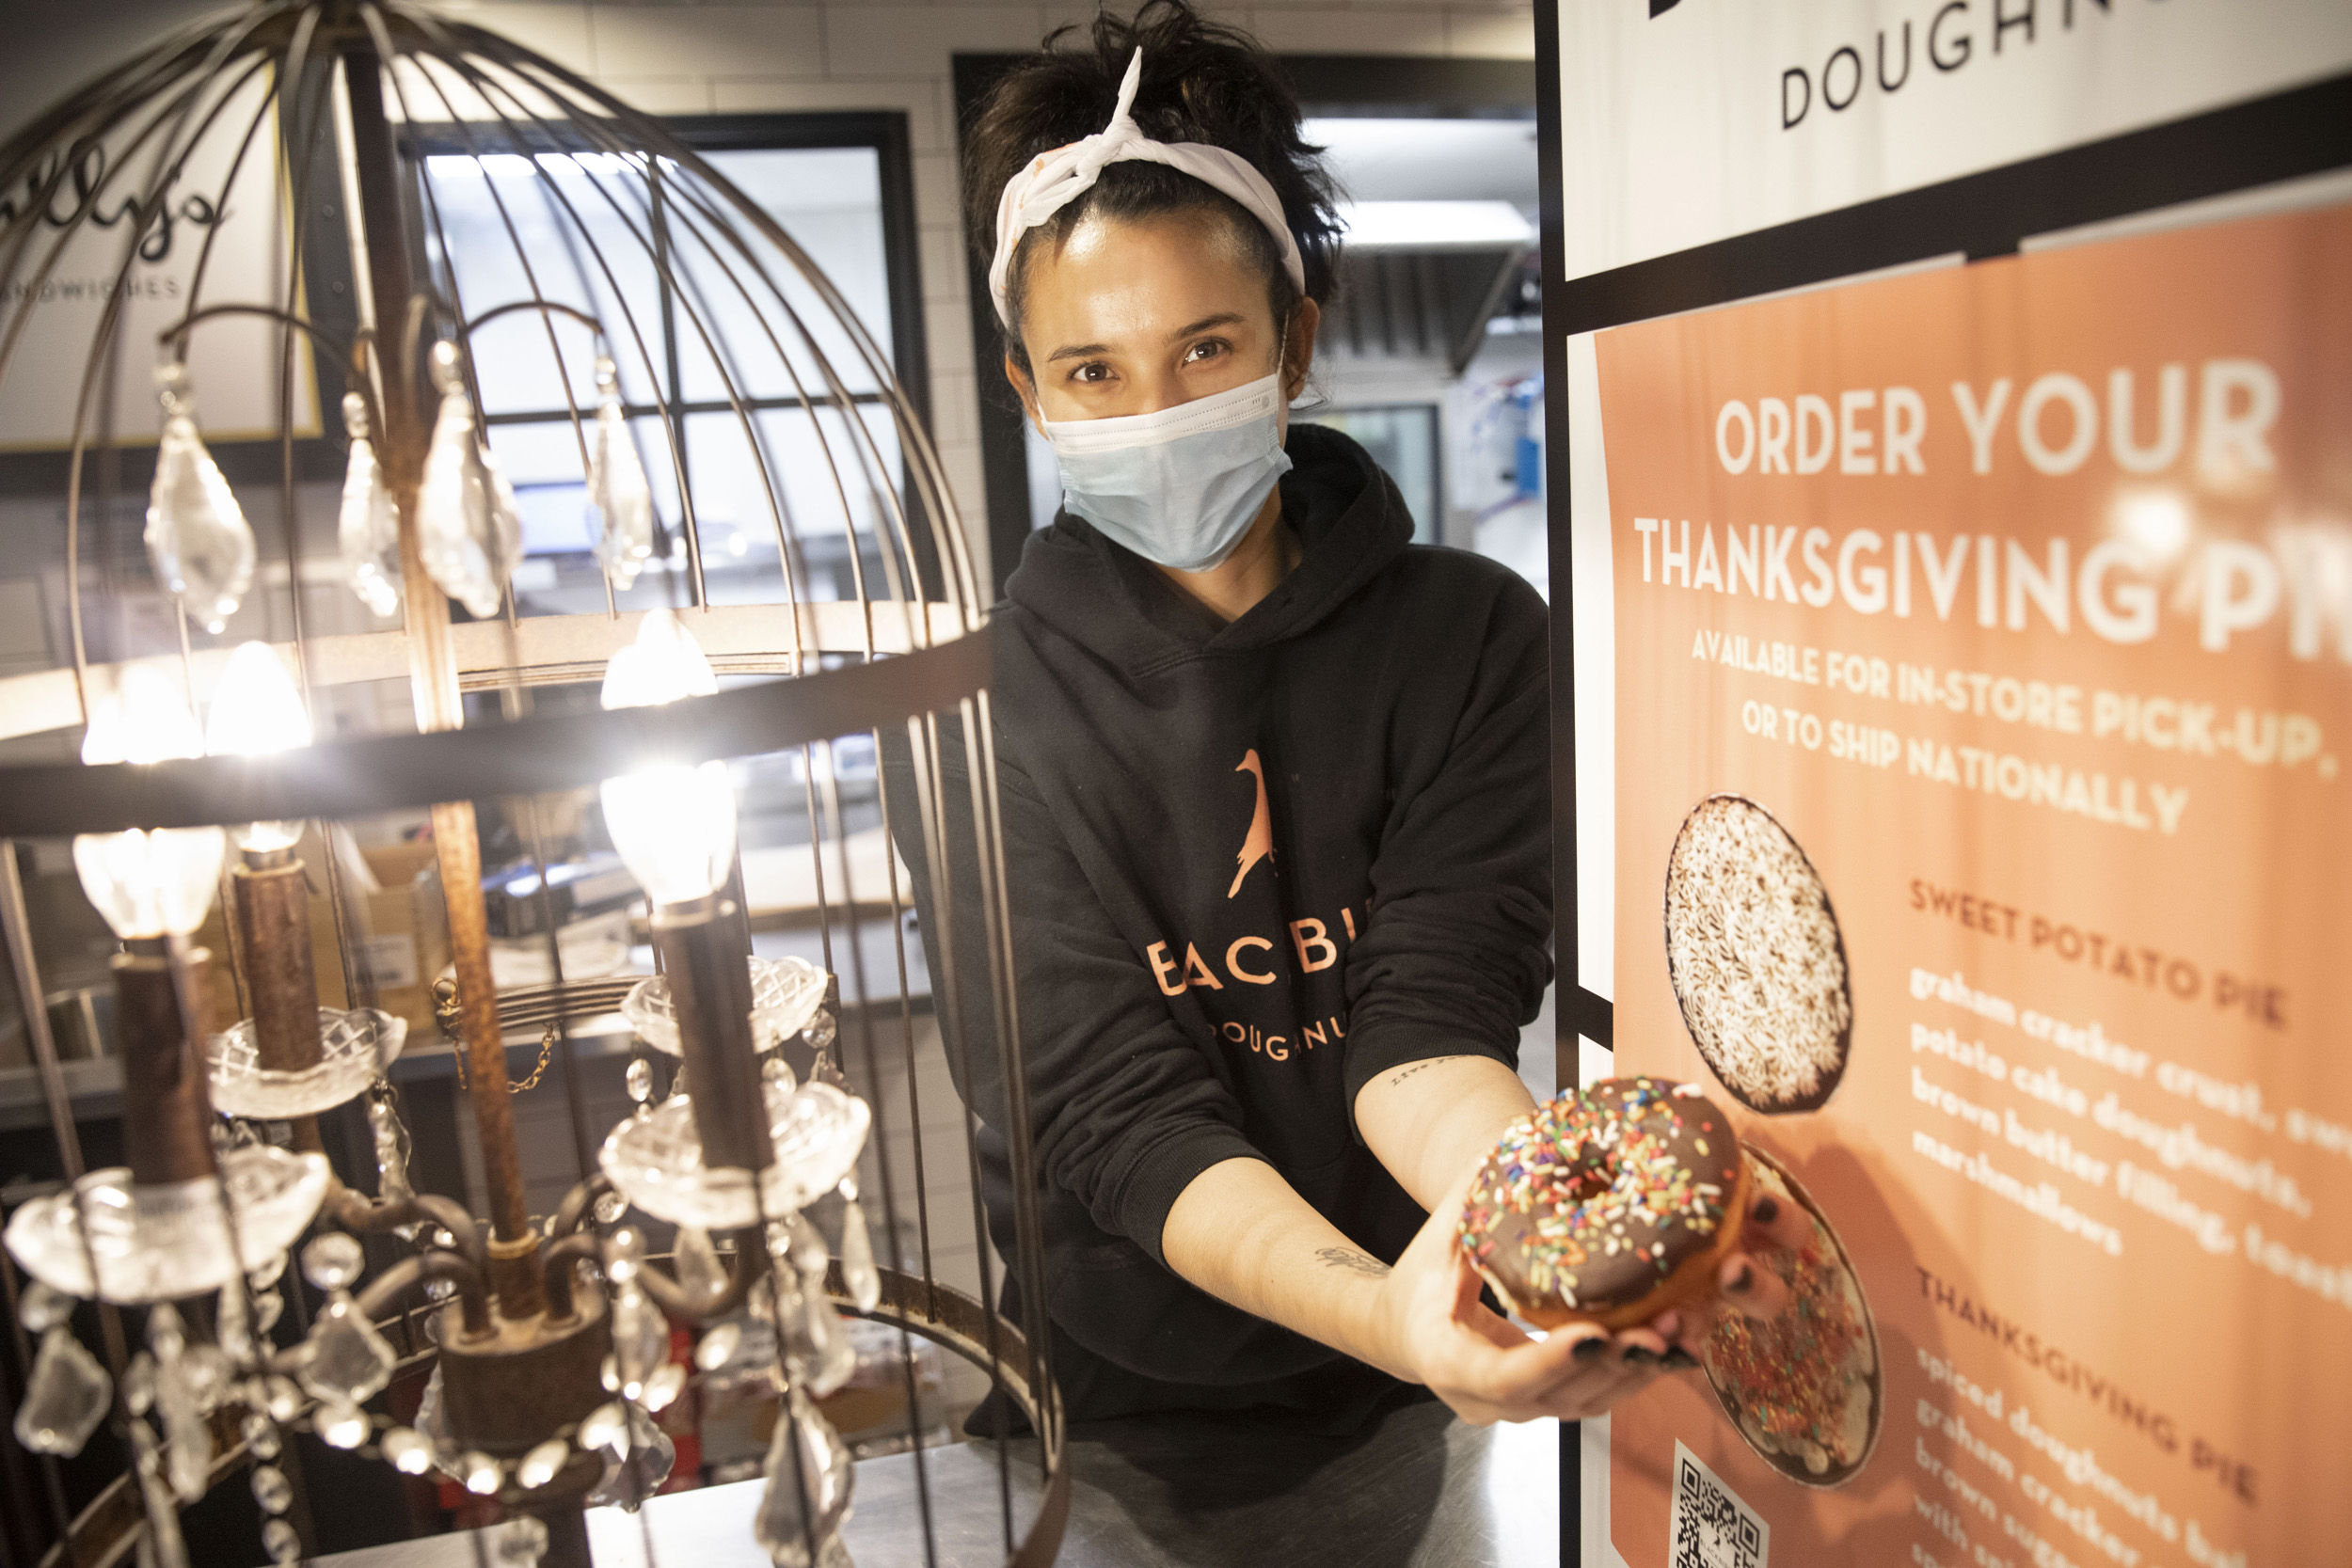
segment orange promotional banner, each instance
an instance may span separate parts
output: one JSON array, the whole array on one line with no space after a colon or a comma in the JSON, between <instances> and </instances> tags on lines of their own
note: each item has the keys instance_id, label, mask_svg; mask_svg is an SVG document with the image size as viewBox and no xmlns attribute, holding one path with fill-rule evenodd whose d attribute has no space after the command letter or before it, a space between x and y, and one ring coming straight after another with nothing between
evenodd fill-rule
<instances>
[{"instance_id":1,"label":"orange promotional banner","mask_svg":"<svg viewBox=\"0 0 2352 1568\"><path fill-rule=\"evenodd\" d=\"M1610 1533L1632 1568L1864 1563L1937 1568L2288 1568L2352 1558L2352 208L2340 207L2065 246L1628 326L1597 338L1616 606L1616 1068L1701 1083L1819 1221L1816 1248L1776 1259L1799 1303L1778 1324L1720 1332L1703 1372L1663 1382L1613 1418Z\"/></svg>"}]
</instances>

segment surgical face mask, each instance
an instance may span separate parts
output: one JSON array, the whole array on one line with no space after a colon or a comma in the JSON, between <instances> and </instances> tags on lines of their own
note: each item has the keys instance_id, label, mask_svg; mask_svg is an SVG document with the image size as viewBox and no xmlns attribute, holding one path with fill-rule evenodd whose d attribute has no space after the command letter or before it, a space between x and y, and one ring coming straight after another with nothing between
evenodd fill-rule
<instances>
[{"instance_id":1,"label":"surgical face mask","mask_svg":"<svg viewBox=\"0 0 2352 1568\"><path fill-rule=\"evenodd\" d=\"M1293 467L1282 447L1287 410L1279 372L1241 387L1149 414L1073 421L1043 421L1043 430L1055 451L1064 487L1064 506L1121 546L1160 565L1191 573L1220 565L1243 539L1279 479Z\"/></svg>"}]
</instances>

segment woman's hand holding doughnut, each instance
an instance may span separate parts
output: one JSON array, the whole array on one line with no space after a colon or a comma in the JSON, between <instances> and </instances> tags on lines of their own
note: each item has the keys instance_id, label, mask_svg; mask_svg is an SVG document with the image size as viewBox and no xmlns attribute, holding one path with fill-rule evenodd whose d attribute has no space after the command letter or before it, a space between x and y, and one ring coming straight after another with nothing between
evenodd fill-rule
<instances>
[{"instance_id":1,"label":"woman's hand holding doughnut","mask_svg":"<svg viewBox=\"0 0 2352 1568\"><path fill-rule=\"evenodd\" d=\"M1482 1279L1455 1241L1458 1216L1471 1179L1467 1174L1451 1200L1436 1210L1383 1285L1383 1334L1394 1348L1390 1370L1427 1386L1465 1421L1475 1425L1549 1418L1574 1420L1601 1415L1665 1372L1695 1366L1695 1354L1720 1313L1735 1311L1770 1319L1787 1305L1787 1291L1776 1275L1749 1255L1775 1246L1803 1244L1810 1221L1793 1206L1760 1195L1747 1213L1739 1248L1724 1257L1715 1272L1715 1291L1664 1310L1648 1322L1612 1332L1590 1323L1575 1323L1536 1338L1486 1306L1480 1298Z\"/></svg>"}]
</instances>

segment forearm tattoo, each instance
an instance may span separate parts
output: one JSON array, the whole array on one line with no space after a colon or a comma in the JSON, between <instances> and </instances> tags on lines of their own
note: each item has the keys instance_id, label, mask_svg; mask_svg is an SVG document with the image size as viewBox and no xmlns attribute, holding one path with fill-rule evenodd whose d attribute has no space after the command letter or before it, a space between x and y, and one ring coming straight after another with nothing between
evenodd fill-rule
<instances>
[{"instance_id":1,"label":"forearm tattoo","mask_svg":"<svg viewBox=\"0 0 2352 1568\"><path fill-rule=\"evenodd\" d=\"M1407 1078L1436 1065L1438 1059L1433 1058L1410 1065L1394 1074L1389 1081L1390 1086L1393 1087L1401 1084Z\"/></svg>"},{"instance_id":2,"label":"forearm tattoo","mask_svg":"<svg viewBox=\"0 0 2352 1568\"><path fill-rule=\"evenodd\" d=\"M1383 1278L1391 1273L1390 1267L1361 1251L1347 1247L1325 1247L1317 1251L1316 1257L1328 1267L1373 1278Z\"/></svg>"}]
</instances>

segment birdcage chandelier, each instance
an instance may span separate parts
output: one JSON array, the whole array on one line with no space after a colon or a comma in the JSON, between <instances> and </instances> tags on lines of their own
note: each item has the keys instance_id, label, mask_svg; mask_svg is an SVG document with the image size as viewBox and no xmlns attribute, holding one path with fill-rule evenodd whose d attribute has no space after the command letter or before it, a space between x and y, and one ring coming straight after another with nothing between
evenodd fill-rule
<instances>
[{"instance_id":1,"label":"birdcage chandelier","mask_svg":"<svg viewBox=\"0 0 2352 1568\"><path fill-rule=\"evenodd\" d=\"M217 1485L248 1485L271 1560L315 1549L302 1539L284 1453L292 1432L453 1483L504 1511L488 1539L500 1562L585 1562L584 1506L643 1503L672 1462L656 1417L701 1378L742 1364L744 1323L773 1340L762 1371L778 1404L751 1533L775 1564L848 1562L857 1467L818 1405L856 1363L842 1317L897 1329L986 1370L1029 1424L1033 1497L1016 1519L1010 1441L999 1437L1004 1561L1049 1562L1058 1543L1067 1482L1044 1338L991 1309L999 1288L984 1226L977 1298L931 1270L917 1127L895 1127L859 1080L910 1014L903 864L926 868L929 894L982 918L924 920L949 1053L976 1035L1004 1042L1000 1122L1017 1186L1009 1270L1030 1304L1044 1300L996 816L984 598L935 452L885 350L777 220L663 126L558 65L482 28L385 0L264 0L172 35L61 102L0 150L0 420L36 395L62 430L64 600L72 664L0 680L0 740L83 732L79 759L0 768L0 906L25 1034L67 1180L8 1215L2 1263L28 1374L14 1430L49 1467L56 1561L115 1561L135 1544L143 1562L183 1564L180 1512ZM323 1006L310 938L312 879L323 872L344 996L367 995L333 856L305 866L325 823L394 810L429 810L451 970L437 1026L452 1044L477 1137L486 1215L409 1180L412 1143L387 1073L418 1042L404 1019L368 1006ZM614 847L644 892L659 973L569 982L551 924L548 981L495 982L475 808L469 802L596 787ZM124 1162L88 1169L42 988L17 844L69 839L81 885L122 950L111 961ZM506 1047L516 1031L618 1013L635 1036L634 1105L543 1222L527 1212ZM485 356L546 365L548 403L566 410L604 605L577 614L525 613L515 575L522 558L520 502L494 451ZM824 961L753 953L728 759L797 750ZM730 501L766 516L782 599L715 603L700 518L710 488L682 451L690 420L736 441ZM509 254L507 297L467 297L419 128L445 156L525 175L487 188ZM146 481L141 558L169 612L143 642L101 613L127 569L93 544L123 472ZM305 610L303 521L323 449L338 466L335 591L348 594L383 629L327 632ZM871 744L882 815L882 886L845 848L834 747ZM414 727L312 733L339 689L405 678ZM65 1510L56 1463L103 1429L124 1471L78 1513ZM363 1103L374 1157L366 1170L332 1164L319 1119ZM94 323L40 309L92 255L106 270ZM887 909L898 982L867 973L860 910ZM240 612L279 591L285 637L231 645ZM425 1408L405 1422L381 1413L386 1386L431 1368ZM245 1015L208 1029L199 980L227 973ZM993 1018L963 1020L961 968L987 975ZM919 1560L941 1560L918 1442ZM705 368L694 400L657 362L685 346ZM194 261L160 292L141 285L161 245ZM918 1140L914 1191L893 1190L893 1136ZM230 235L233 212L271 233L263 268ZM546 689L601 681L597 702L533 711ZM900 1234L902 1209L926 1239L919 1268L873 1230ZM240 428L230 471L206 436L213 410ZM22 391L38 368L72 364L79 382ZM763 417L779 403L803 417L792 446ZM632 279L660 284L663 319L649 321ZM537 237L555 233L569 255L564 286ZM256 531L251 505L274 488L278 527ZM218 904L225 952L193 939ZM647 1224L676 1227L665 1255L648 1249Z\"/></svg>"}]
</instances>

